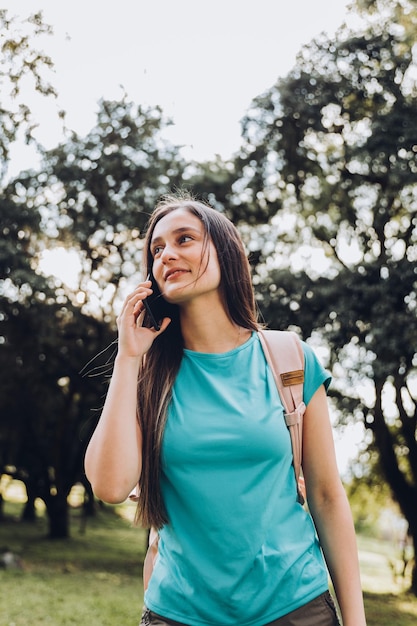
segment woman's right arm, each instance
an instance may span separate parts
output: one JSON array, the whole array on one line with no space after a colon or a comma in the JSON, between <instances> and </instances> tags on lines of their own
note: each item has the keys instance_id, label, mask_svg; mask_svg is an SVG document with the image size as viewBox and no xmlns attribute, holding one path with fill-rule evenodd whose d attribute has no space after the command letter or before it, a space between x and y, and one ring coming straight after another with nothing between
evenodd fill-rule
<instances>
[{"instance_id":1,"label":"woman's right arm","mask_svg":"<svg viewBox=\"0 0 417 626\"><path fill-rule=\"evenodd\" d=\"M108 391L100 419L88 445L85 457L85 467L86 475L96 496L105 502L114 503L123 502L137 484L141 473L142 457L142 438L137 418L137 383L139 368L143 356L149 349L156 337L165 330L169 323L168 317L163 321L160 331L142 327L139 318L143 310L142 300L152 293L150 281L140 284L136 290L126 298L117 321L118 329L118 350Z\"/></svg>"}]
</instances>

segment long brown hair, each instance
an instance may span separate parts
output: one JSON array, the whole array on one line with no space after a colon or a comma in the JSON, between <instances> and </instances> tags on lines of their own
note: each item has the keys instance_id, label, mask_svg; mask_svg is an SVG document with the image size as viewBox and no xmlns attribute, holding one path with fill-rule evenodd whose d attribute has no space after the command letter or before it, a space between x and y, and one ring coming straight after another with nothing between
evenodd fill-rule
<instances>
[{"instance_id":1,"label":"long brown hair","mask_svg":"<svg viewBox=\"0 0 417 626\"><path fill-rule=\"evenodd\" d=\"M136 518L146 527L153 526L159 528L168 522L160 488L161 450L164 429L172 388L181 363L183 351L183 340L181 331L178 305L170 305L169 315L172 320L169 326L153 343L142 362L138 380L138 418L143 437L142 456L142 470L139 482L139 493L137 514ZM219 288L227 311L232 321L243 328L254 330L258 330L257 314L249 264L241 238L235 226L221 213L190 195L182 194L164 196L156 207L149 220L144 245L144 269L147 276L152 269L153 259L150 249L150 244L156 224L169 213L180 208L188 211L200 219L204 227L203 258L208 245L211 240L217 252L221 276Z\"/></svg>"}]
</instances>

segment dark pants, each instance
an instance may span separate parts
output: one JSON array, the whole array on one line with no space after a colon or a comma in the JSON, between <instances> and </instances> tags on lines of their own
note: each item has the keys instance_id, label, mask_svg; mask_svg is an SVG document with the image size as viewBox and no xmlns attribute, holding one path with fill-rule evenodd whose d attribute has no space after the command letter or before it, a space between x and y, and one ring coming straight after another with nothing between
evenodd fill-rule
<instances>
[{"instance_id":1,"label":"dark pants","mask_svg":"<svg viewBox=\"0 0 417 626\"><path fill-rule=\"evenodd\" d=\"M325 592L307 604L278 619L268 623L266 626L340 626L333 600L329 592ZM145 608L141 621L139 626L192 626L192 624L185 624L162 617Z\"/></svg>"}]
</instances>

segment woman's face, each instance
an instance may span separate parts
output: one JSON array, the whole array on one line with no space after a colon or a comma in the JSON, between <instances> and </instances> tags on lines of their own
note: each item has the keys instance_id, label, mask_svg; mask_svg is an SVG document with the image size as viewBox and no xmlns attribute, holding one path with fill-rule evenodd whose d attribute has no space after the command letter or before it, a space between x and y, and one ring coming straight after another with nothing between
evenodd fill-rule
<instances>
[{"instance_id":1,"label":"woman's face","mask_svg":"<svg viewBox=\"0 0 417 626\"><path fill-rule=\"evenodd\" d=\"M217 253L211 240L205 241L206 234L203 224L199 218L184 208L179 208L172 211L159 220L154 229L150 245L150 250L153 257L153 274L164 297L170 303L181 304L201 297L208 298L215 295L217 299L221 276Z\"/></svg>"}]
</instances>

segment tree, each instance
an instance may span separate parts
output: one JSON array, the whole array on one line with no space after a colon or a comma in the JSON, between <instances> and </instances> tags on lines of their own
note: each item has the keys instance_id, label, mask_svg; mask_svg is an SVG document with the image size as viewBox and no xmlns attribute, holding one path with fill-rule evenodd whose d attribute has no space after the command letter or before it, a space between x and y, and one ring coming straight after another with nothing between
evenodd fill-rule
<instances>
[{"instance_id":1,"label":"tree","mask_svg":"<svg viewBox=\"0 0 417 626\"><path fill-rule=\"evenodd\" d=\"M0 342L1 348L0 357L3 383L1 396L2 414L0 437L0 466L1 472L13 456L16 428L17 406L21 397L22 388L13 377L19 367L19 356L14 353L4 329L17 319L20 313L27 312L30 295L39 289L40 278L34 274L30 261L31 237L29 233L39 232L39 214L23 209L17 217L18 209L2 187L0 194L0 205L2 237L0 241L0 290L1 308L0 319L1 329ZM53 63L36 45L41 37L52 34L52 28L43 22L42 15L38 13L24 19L9 15L6 10L0 10L0 154L1 160L0 179L3 183L7 171L11 147L18 139L36 143L33 131L37 125L26 99L38 93L41 97L57 96L49 79ZM22 330L26 327L23 321Z\"/></svg>"},{"instance_id":2,"label":"tree","mask_svg":"<svg viewBox=\"0 0 417 626\"><path fill-rule=\"evenodd\" d=\"M57 280L40 275L34 263L37 255L42 221L39 212L14 199L11 189L6 188L0 200L0 213L2 224L7 224L7 235L0 249L0 272L6 278L2 281L0 322L2 386L0 394L0 411L2 418L0 437L0 458L2 469L22 480L26 487L28 499L24 515L27 520L32 517L35 498L40 498L45 502L49 520L49 537L54 538L68 537L69 527L67 498L73 485L82 479L83 456L90 432L95 424L94 410L98 408L103 391L103 381L82 376L82 365L99 353L105 344L111 342L112 335L108 327L82 312L71 303L67 288Z\"/></svg>"},{"instance_id":3,"label":"tree","mask_svg":"<svg viewBox=\"0 0 417 626\"><path fill-rule=\"evenodd\" d=\"M155 203L159 196L182 184L185 166L179 154L179 149L164 140L161 132L170 122L164 118L159 107L143 107L130 102L126 96L119 101L101 101L96 126L83 138L72 132L66 142L45 153L41 172L26 172L15 181L23 195L33 203L42 203L47 222L48 247L64 247L75 252L79 256L81 267L76 295L77 301L83 303L83 308L107 321L114 321L114 300L128 278L140 272L141 246L141 235Z\"/></svg>"},{"instance_id":4,"label":"tree","mask_svg":"<svg viewBox=\"0 0 417 626\"><path fill-rule=\"evenodd\" d=\"M23 172L9 183L0 199L0 216L7 229L7 239L0 250L0 268L4 277L1 294L3 313L0 329L4 349L0 355L4 376L4 394L0 392L0 409L5 418L0 439L5 463L15 467L28 492L27 513L36 496L45 502L49 520L50 537L67 537L69 533L67 497L74 483L83 479L83 457L89 437L94 427L105 390L106 374L111 370L112 343L115 338L115 303L121 298L125 279L139 272L141 253L141 231L158 196L169 189L174 180L182 181L183 164L175 148L161 140L158 132L164 123L159 109L144 109L124 100L120 102L102 102L96 127L83 139L72 133L68 142L45 154L41 170ZM70 288L59 277L47 276L42 268L46 252L57 248L65 249L79 256L81 270L75 287ZM91 377L82 375L83 366L92 359L92 365L85 369L101 375ZM96 358L106 346L110 346L104 361Z\"/></svg>"},{"instance_id":5,"label":"tree","mask_svg":"<svg viewBox=\"0 0 417 626\"><path fill-rule=\"evenodd\" d=\"M417 366L417 275L416 271L417 229L417 89L412 49L415 44L416 9L413 3L361 2L375 11L355 33L343 27L335 40L323 35L302 50L293 71L255 101L243 122L244 143L236 165L242 174L235 186L267 225L255 229L262 309L268 322L284 327L297 324L307 336L319 337L330 345L329 367L333 369L339 413L361 419L372 438L369 449L378 451L379 465L407 521L417 555L417 394L416 390ZM413 568L412 589L417 595L417 565ZM314 263L314 254L319 255L320 266Z\"/></svg>"},{"instance_id":6,"label":"tree","mask_svg":"<svg viewBox=\"0 0 417 626\"><path fill-rule=\"evenodd\" d=\"M49 79L53 64L50 58L37 48L34 42L44 35L52 35L52 28L43 22L41 12L24 19L20 19L15 16L9 16L7 10L0 8L0 158L1 163L0 178L6 173L9 159L10 147L22 134L27 143L34 141L33 131L36 126L36 122L27 103L27 93L28 85L32 93L38 93L42 96L56 96L56 92Z\"/></svg>"}]
</instances>

